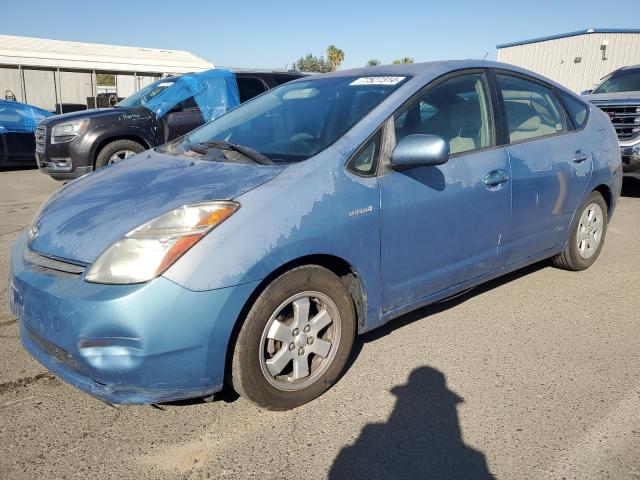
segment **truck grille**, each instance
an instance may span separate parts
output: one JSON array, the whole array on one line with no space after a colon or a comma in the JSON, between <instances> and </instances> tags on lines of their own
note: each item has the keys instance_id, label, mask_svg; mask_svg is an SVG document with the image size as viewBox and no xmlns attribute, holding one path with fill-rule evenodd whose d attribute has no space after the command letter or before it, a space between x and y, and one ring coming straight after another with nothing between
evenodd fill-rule
<instances>
[{"instance_id":1,"label":"truck grille","mask_svg":"<svg viewBox=\"0 0 640 480\"><path fill-rule=\"evenodd\" d=\"M35 132L35 144L36 146L35 151L38 153L44 153L46 146L46 126L38 125Z\"/></svg>"},{"instance_id":2,"label":"truck grille","mask_svg":"<svg viewBox=\"0 0 640 480\"><path fill-rule=\"evenodd\" d=\"M628 140L640 134L640 105L628 105L612 106L598 105L600 109L604 111L609 116L616 131L617 135L620 140Z\"/></svg>"}]
</instances>

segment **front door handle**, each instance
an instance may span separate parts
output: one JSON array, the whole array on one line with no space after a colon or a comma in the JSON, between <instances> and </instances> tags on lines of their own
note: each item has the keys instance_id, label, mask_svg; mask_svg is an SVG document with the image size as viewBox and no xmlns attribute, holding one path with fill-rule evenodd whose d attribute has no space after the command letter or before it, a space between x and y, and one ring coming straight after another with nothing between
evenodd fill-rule
<instances>
[{"instance_id":1,"label":"front door handle","mask_svg":"<svg viewBox=\"0 0 640 480\"><path fill-rule=\"evenodd\" d=\"M576 151L573 160L573 162L577 163L581 163L588 159L588 154L584 153L581 151Z\"/></svg>"},{"instance_id":2,"label":"front door handle","mask_svg":"<svg viewBox=\"0 0 640 480\"><path fill-rule=\"evenodd\" d=\"M487 174L484 178L484 182L487 187L495 187L504 183L508 181L509 177L506 171L502 170L496 170Z\"/></svg>"}]
</instances>

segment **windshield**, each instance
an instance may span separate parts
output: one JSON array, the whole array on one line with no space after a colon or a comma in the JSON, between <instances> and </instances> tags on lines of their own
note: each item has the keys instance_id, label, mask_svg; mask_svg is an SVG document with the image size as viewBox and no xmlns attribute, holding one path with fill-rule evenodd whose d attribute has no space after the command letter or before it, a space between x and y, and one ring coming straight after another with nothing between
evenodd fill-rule
<instances>
[{"instance_id":1,"label":"windshield","mask_svg":"<svg viewBox=\"0 0 640 480\"><path fill-rule=\"evenodd\" d=\"M208 142L221 141L250 148L273 161L301 161L315 155L333 143L356 123L400 86L408 77L350 77L317 78L285 84L246 103L194 131L183 139L181 144L168 145L166 149L178 154L187 151L189 145L204 144Z\"/></svg>"},{"instance_id":2,"label":"windshield","mask_svg":"<svg viewBox=\"0 0 640 480\"><path fill-rule=\"evenodd\" d=\"M612 93L634 91L640 91L640 70L633 70L627 72L623 71L612 75L593 91L593 93Z\"/></svg>"},{"instance_id":3,"label":"windshield","mask_svg":"<svg viewBox=\"0 0 640 480\"><path fill-rule=\"evenodd\" d=\"M148 101L157 96L169 88L175 83L176 79L161 79L141 89L115 105L118 107L134 107L145 106L148 102Z\"/></svg>"}]
</instances>

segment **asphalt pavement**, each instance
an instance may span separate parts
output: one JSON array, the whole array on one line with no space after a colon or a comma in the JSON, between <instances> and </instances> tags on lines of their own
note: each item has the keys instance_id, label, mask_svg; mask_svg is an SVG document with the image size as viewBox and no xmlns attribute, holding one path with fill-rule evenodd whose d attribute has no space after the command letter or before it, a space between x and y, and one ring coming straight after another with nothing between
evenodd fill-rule
<instances>
[{"instance_id":1,"label":"asphalt pavement","mask_svg":"<svg viewBox=\"0 0 640 480\"><path fill-rule=\"evenodd\" d=\"M593 267L581 273L566 272L541 263L485 285L461 297L410 314L358 339L348 370L335 387L314 402L289 412L266 412L228 391L209 404L199 400L164 405L111 407L58 380L25 353L20 344L17 322L8 308L7 278L10 246L20 231L30 223L40 204L61 185L35 170L0 171L0 480L84 478L146 478L375 479L412 478L433 479L640 479L640 202L640 179L628 176L601 255Z\"/></svg>"}]
</instances>

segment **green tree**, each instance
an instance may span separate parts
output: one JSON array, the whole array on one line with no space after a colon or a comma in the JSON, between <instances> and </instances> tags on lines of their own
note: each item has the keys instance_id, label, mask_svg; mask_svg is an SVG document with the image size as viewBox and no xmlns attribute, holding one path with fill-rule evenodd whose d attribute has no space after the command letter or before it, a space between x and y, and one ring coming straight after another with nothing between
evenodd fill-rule
<instances>
[{"instance_id":1,"label":"green tree","mask_svg":"<svg viewBox=\"0 0 640 480\"><path fill-rule=\"evenodd\" d=\"M293 69L303 72L311 72L324 73L332 71L331 66L322 56L317 57L309 53L293 63Z\"/></svg>"},{"instance_id":2,"label":"green tree","mask_svg":"<svg viewBox=\"0 0 640 480\"><path fill-rule=\"evenodd\" d=\"M97 74L96 75L97 85L102 86L116 86L115 79L115 75L111 74L105 74L99 73Z\"/></svg>"},{"instance_id":3,"label":"green tree","mask_svg":"<svg viewBox=\"0 0 640 480\"><path fill-rule=\"evenodd\" d=\"M367 62L366 66L369 67L377 66L381 64L381 62L377 59L371 59Z\"/></svg>"},{"instance_id":4,"label":"green tree","mask_svg":"<svg viewBox=\"0 0 640 480\"><path fill-rule=\"evenodd\" d=\"M332 44L333 45L329 45L326 51L328 61L332 71L338 70L342 62L344 61L345 55L344 51L343 51Z\"/></svg>"},{"instance_id":5,"label":"green tree","mask_svg":"<svg viewBox=\"0 0 640 480\"><path fill-rule=\"evenodd\" d=\"M409 64L414 63L414 59L411 57L405 56L404 58L398 59L393 60L392 64Z\"/></svg>"}]
</instances>

